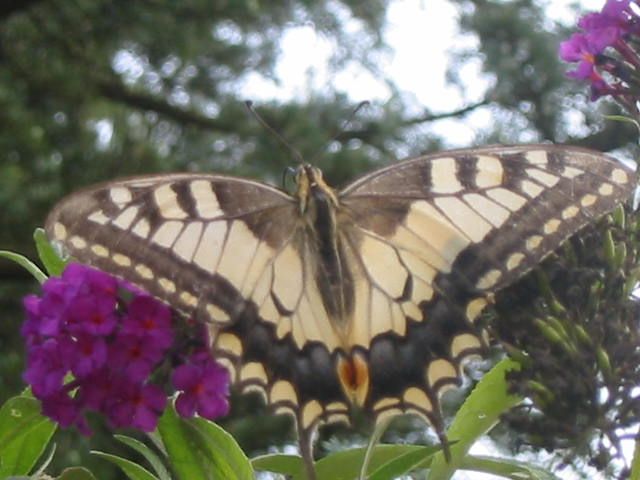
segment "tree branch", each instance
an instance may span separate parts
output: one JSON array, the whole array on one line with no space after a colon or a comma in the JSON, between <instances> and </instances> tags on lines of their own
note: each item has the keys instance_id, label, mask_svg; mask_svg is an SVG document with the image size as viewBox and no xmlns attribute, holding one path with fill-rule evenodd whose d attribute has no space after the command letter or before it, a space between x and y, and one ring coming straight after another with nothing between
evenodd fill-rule
<instances>
[{"instance_id":1,"label":"tree branch","mask_svg":"<svg viewBox=\"0 0 640 480\"><path fill-rule=\"evenodd\" d=\"M420 116L406 119L400 122L400 127L408 127L419 124L429 122L450 118L463 116L480 107L487 105L491 103L491 99L487 98L459 109L448 112L434 114L427 112ZM380 127L379 122L374 122L367 125L367 127L359 130L354 130L346 131L338 136L338 140L345 141L352 139L358 139L366 142L380 133Z\"/></svg>"},{"instance_id":2,"label":"tree branch","mask_svg":"<svg viewBox=\"0 0 640 480\"><path fill-rule=\"evenodd\" d=\"M160 98L149 94L135 91L129 89L117 81L113 81L97 80L95 84L98 91L101 95L113 101L121 103L131 107L138 108L142 110L150 110L170 118L183 125L193 125L202 128L226 133L235 132L234 126L210 117L205 116L201 113L194 110L189 110L173 106Z\"/></svg>"},{"instance_id":3,"label":"tree branch","mask_svg":"<svg viewBox=\"0 0 640 480\"><path fill-rule=\"evenodd\" d=\"M429 113L428 112L421 116L406 120L401 124L404 126L409 126L427 122L435 121L447 118L458 117L463 116L480 107L487 105L492 101L488 98L487 98L454 111L435 114Z\"/></svg>"}]
</instances>

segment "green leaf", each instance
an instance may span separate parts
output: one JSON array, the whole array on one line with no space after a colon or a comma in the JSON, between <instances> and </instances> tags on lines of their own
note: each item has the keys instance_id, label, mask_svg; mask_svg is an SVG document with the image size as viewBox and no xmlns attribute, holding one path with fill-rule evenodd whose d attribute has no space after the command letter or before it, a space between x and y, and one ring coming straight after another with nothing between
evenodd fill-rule
<instances>
[{"instance_id":1,"label":"green leaf","mask_svg":"<svg viewBox=\"0 0 640 480\"><path fill-rule=\"evenodd\" d=\"M171 480L171 476L159 457L146 445L138 440L137 439L122 435L114 435L114 438L140 453L149 463L152 467L160 480Z\"/></svg>"},{"instance_id":2,"label":"green leaf","mask_svg":"<svg viewBox=\"0 0 640 480\"><path fill-rule=\"evenodd\" d=\"M4 250L0 250L0 258L5 258L18 264L27 270L38 282L42 284L47 278L46 274L35 264L27 258L19 254L12 252Z\"/></svg>"},{"instance_id":3,"label":"green leaf","mask_svg":"<svg viewBox=\"0 0 640 480\"><path fill-rule=\"evenodd\" d=\"M187 480L196 478L201 479L249 480L254 478L251 465L233 439L229 434L213 423L203 419L184 420L178 417L173 406L166 409L159 422L158 429L166 449L171 467L180 479Z\"/></svg>"},{"instance_id":4,"label":"green leaf","mask_svg":"<svg viewBox=\"0 0 640 480\"><path fill-rule=\"evenodd\" d=\"M143 467L132 461L122 458L118 456L98 451L91 451L92 454L105 459L119 466L129 479L134 480L158 480L158 478L156 477Z\"/></svg>"},{"instance_id":5,"label":"green leaf","mask_svg":"<svg viewBox=\"0 0 640 480\"><path fill-rule=\"evenodd\" d=\"M357 448L333 453L316 462L317 480L352 480L358 477L363 462L366 454L366 448ZM408 453L416 451L420 451L424 452L426 447L415 445L378 445L373 450L370 457L369 468L369 472L374 471L389 462ZM303 480L304 476L300 477L294 477L295 480ZM439 447L432 447L438 450Z\"/></svg>"},{"instance_id":6,"label":"green leaf","mask_svg":"<svg viewBox=\"0 0 640 480\"><path fill-rule=\"evenodd\" d=\"M492 428L498 421L501 414L521 401L521 397L507 394L507 384L505 376L508 371L518 369L520 364L509 359L504 359L492 368L479 382L460 408L447 432L448 440L457 442L451 448L451 458L449 462L445 459L444 452L440 452L434 456L429 476L430 480L448 480L461 465L469 449L477 439Z\"/></svg>"},{"instance_id":7,"label":"green leaf","mask_svg":"<svg viewBox=\"0 0 640 480\"><path fill-rule=\"evenodd\" d=\"M34 238L39 257L45 268L50 276L59 276L66 266L67 262L61 258L52 246L47 237L45 231L41 228L39 228L34 231Z\"/></svg>"},{"instance_id":8,"label":"green leaf","mask_svg":"<svg viewBox=\"0 0 640 480\"><path fill-rule=\"evenodd\" d=\"M411 451L399 456L383 465L371 474L367 480L391 480L407 474L414 470L428 467L434 454L442 449L438 446L423 447L419 450Z\"/></svg>"},{"instance_id":9,"label":"green leaf","mask_svg":"<svg viewBox=\"0 0 640 480\"><path fill-rule=\"evenodd\" d=\"M43 461L35 472L33 472L32 477L38 478L45 473L46 469L52 461L56 451L56 444L54 443L49 449L49 453L45 457Z\"/></svg>"},{"instance_id":10,"label":"green leaf","mask_svg":"<svg viewBox=\"0 0 640 480\"><path fill-rule=\"evenodd\" d=\"M604 118L608 120L617 121L624 123L628 123L633 124L640 132L640 124L634 119L633 118L621 115L603 115Z\"/></svg>"},{"instance_id":11,"label":"green leaf","mask_svg":"<svg viewBox=\"0 0 640 480\"><path fill-rule=\"evenodd\" d=\"M25 395L10 398L0 409L0 479L13 475L26 475L31 471L45 450L47 445L56 429L56 424L40 414L40 403L35 399Z\"/></svg>"},{"instance_id":12,"label":"green leaf","mask_svg":"<svg viewBox=\"0 0 640 480\"><path fill-rule=\"evenodd\" d=\"M475 456L467 455L462 463L461 469L492 474L514 480L559 480L561 479L552 473L529 463L510 459L497 458L484 456Z\"/></svg>"},{"instance_id":13,"label":"green leaf","mask_svg":"<svg viewBox=\"0 0 640 480\"><path fill-rule=\"evenodd\" d=\"M250 461L255 470L272 472L297 478L305 475L305 466L302 457L297 455L275 454L269 454L256 457Z\"/></svg>"},{"instance_id":14,"label":"green leaf","mask_svg":"<svg viewBox=\"0 0 640 480\"><path fill-rule=\"evenodd\" d=\"M224 478L223 472L207 461L205 453L200 446L198 438L194 439L187 424L177 416L174 408L170 405L159 420L158 430L167 452L169 463L177 477L183 480L196 479L207 479L220 478Z\"/></svg>"},{"instance_id":15,"label":"green leaf","mask_svg":"<svg viewBox=\"0 0 640 480\"><path fill-rule=\"evenodd\" d=\"M629 480L640 480L640 440L636 440L635 445L634 453L632 463L631 472Z\"/></svg>"},{"instance_id":16,"label":"green leaf","mask_svg":"<svg viewBox=\"0 0 640 480\"><path fill-rule=\"evenodd\" d=\"M376 423L374 431L370 437L368 442L363 461L361 465L360 471L358 477L359 480L365 480L367 472L369 471L371 456L376 445L379 443L380 439L388 427L391 421L391 417L387 417L387 418L377 423Z\"/></svg>"},{"instance_id":17,"label":"green leaf","mask_svg":"<svg viewBox=\"0 0 640 480\"><path fill-rule=\"evenodd\" d=\"M57 477L57 480L96 480L96 477L87 469L83 467L73 467L67 468Z\"/></svg>"},{"instance_id":18,"label":"green leaf","mask_svg":"<svg viewBox=\"0 0 640 480\"><path fill-rule=\"evenodd\" d=\"M239 480L254 480L254 472L249 460L235 440L230 434L212 421L202 418L195 418L187 421L194 426L202 436L206 446L212 458L222 458L226 462Z\"/></svg>"}]
</instances>

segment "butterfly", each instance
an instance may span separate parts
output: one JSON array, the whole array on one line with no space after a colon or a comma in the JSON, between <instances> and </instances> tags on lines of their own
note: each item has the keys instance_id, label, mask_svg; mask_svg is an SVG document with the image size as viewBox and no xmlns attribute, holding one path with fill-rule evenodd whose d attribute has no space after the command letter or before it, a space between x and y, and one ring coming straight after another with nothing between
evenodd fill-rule
<instances>
[{"instance_id":1,"label":"butterfly","mask_svg":"<svg viewBox=\"0 0 640 480\"><path fill-rule=\"evenodd\" d=\"M634 173L622 164L597 152L563 145L488 146L431 154L395 163L366 175L338 191L327 185L319 168L302 162L296 170L296 189L292 194L254 180L212 174L162 174L111 181L72 194L57 204L46 221L47 234L77 260L122 277L143 288L181 312L209 323L213 350L241 391L259 390L273 410L294 415L300 437L308 438L321 422L347 421L354 405L366 410L378 421L402 413L415 413L429 421L441 435L444 427L439 405L442 392L460 383L463 361L486 350L488 339L476 320L494 295L540 263L568 237L630 196L636 184Z\"/></svg>"}]
</instances>

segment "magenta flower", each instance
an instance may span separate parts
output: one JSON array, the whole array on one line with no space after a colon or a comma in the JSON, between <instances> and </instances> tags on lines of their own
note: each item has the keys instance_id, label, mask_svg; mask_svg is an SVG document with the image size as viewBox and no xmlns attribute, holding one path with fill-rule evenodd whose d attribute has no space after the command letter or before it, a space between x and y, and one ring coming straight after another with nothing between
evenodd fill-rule
<instances>
[{"instance_id":1,"label":"magenta flower","mask_svg":"<svg viewBox=\"0 0 640 480\"><path fill-rule=\"evenodd\" d=\"M598 72L595 71L596 57L602 49L597 49L592 45L587 36L581 33L574 33L569 40L564 41L560 44L559 55L562 60L569 62L579 62L577 68L567 73L568 76L580 79L588 79Z\"/></svg>"},{"instance_id":2,"label":"magenta flower","mask_svg":"<svg viewBox=\"0 0 640 480\"><path fill-rule=\"evenodd\" d=\"M229 409L229 404L227 398L229 394L229 374L227 370L216 362L207 352L200 352L191 356L187 363L176 368L173 373L172 380L174 387L180 392L176 401L176 409L182 417L191 417L196 413L208 419L214 419L227 414Z\"/></svg>"},{"instance_id":3,"label":"magenta flower","mask_svg":"<svg viewBox=\"0 0 640 480\"><path fill-rule=\"evenodd\" d=\"M107 344L104 338L84 334L69 341L68 351L68 355L71 361L71 370L74 375L79 378L88 376L104 366L107 360Z\"/></svg>"},{"instance_id":4,"label":"magenta flower","mask_svg":"<svg viewBox=\"0 0 640 480\"><path fill-rule=\"evenodd\" d=\"M61 426L65 428L75 426L82 433L86 435L91 435L91 430L84 416L82 406L65 391L61 391L48 397L46 402L42 401L42 414L57 422Z\"/></svg>"},{"instance_id":5,"label":"magenta flower","mask_svg":"<svg viewBox=\"0 0 640 480\"><path fill-rule=\"evenodd\" d=\"M117 300L114 297L92 293L77 297L70 301L68 307L68 320L67 327L70 332L74 334L86 334L104 336L110 335L115 330L118 320L116 313Z\"/></svg>"},{"instance_id":6,"label":"magenta flower","mask_svg":"<svg viewBox=\"0 0 640 480\"><path fill-rule=\"evenodd\" d=\"M181 335L192 335L177 342L172 324L172 312L170 308L139 289L100 271L78 264L70 264L59 278L50 278L43 284L41 296L29 295L23 299L26 318L21 330L27 344L27 368L23 377L30 385L35 396L41 401L43 413L65 427L73 426L86 435L91 432L85 416L88 411L101 412L114 427L134 427L148 432L154 429L167 401L164 389L150 383L151 378L167 376L167 369L160 368L166 359L182 357L189 353L170 351L175 345L206 346L208 341L200 325L188 325L188 329L180 329ZM193 357L186 371L177 375L178 381L186 390L181 401L182 409L192 415L197 411L208 417L218 416L228 411L228 373L214 362L209 353L203 351Z\"/></svg>"},{"instance_id":7,"label":"magenta flower","mask_svg":"<svg viewBox=\"0 0 640 480\"><path fill-rule=\"evenodd\" d=\"M112 368L117 370L137 381L140 381L149 376L155 366L163 357L166 349L155 345L143 338L122 334L117 336L113 343L110 345L109 356L109 361Z\"/></svg>"},{"instance_id":8,"label":"magenta flower","mask_svg":"<svg viewBox=\"0 0 640 480\"><path fill-rule=\"evenodd\" d=\"M589 41L595 49L601 51L608 46L612 46L626 34L635 29L634 21L635 15L630 8L629 0L608 0L603 8L600 12L587 14L580 19L578 26L587 33Z\"/></svg>"},{"instance_id":9,"label":"magenta flower","mask_svg":"<svg viewBox=\"0 0 640 480\"><path fill-rule=\"evenodd\" d=\"M106 405L108 401L118 397L118 384L116 374L105 365L101 369L94 371L92 375L83 378L82 387L78 391L75 398L79 403L87 409L99 412L105 412L107 408Z\"/></svg>"},{"instance_id":10,"label":"magenta flower","mask_svg":"<svg viewBox=\"0 0 640 480\"><path fill-rule=\"evenodd\" d=\"M115 301L117 299L118 285L119 281L114 277L99 270L75 263L70 263L65 269L62 275L62 279L67 283L67 296L75 298L87 295L95 295L107 298L111 298Z\"/></svg>"},{"instance_id":11,"label":"magenta flower","mask_svg":"<svg viewBox=\"0 0 640 480\"><path fill-rule=\"evenodd\" d=\"M46 340L40 345L34 346L29 352L27 360L27 368L23 376L24 380L31 385L34 395L40 398L49 396L58 393L63 387L63 381L65 376L69 370L70 364L69 359L65 354L64 349L60 342L56 339L51 338Z\"/></svg>"},{"instance_id":12,"label":"magenta flower","mask_svg":"<svg viewBox=\"0 0 640 480\"><path fill-rule=\"evenodd\" d=\"M119 388L119 396L114 400L107 402L107 409L106 413L111 423L114 427L132 427L147 432L152 431L156 428L158 420L166 405L167 398L164 392L158 387L154 385L143 385L132 382L121 381Z\"/></svg>"},{"instance_id":13,"label":"magenta flower","mask_svg":"<svg viewBox=\"0 0 640 480\"><path fill-rule=\"evenodd\" d=\"M640 34L640 19L637 9L633 9L631 0L608 0L600 12L587 14L580 19L578 25L582 31L572 35L570 39L562 42L559 48L559 55L562 60L572 63L577 63L577 67L567 73L568 77L589 81L592 101L604 95L611 95L629 111L635 114L639 114L636 101L637 93L637 86L640 82L637 72L640 72L640 57L637 52L638 38Z\"/></svg>"},{"instance_id":14,"label":"magenta flower","mask_svg":"<svg viewBox=\"0 0 640 480\"><path fill-rule=\"evenodd\" d=\"M123 321L122 329L122 333L127 335L134 336L154 344L157 349L166 349L171 345L173 338L173 333L171 325L171 311L168 307L149 296L141 295L134 298L129 305L127 313Z\"/></svg>"}]
</instances>

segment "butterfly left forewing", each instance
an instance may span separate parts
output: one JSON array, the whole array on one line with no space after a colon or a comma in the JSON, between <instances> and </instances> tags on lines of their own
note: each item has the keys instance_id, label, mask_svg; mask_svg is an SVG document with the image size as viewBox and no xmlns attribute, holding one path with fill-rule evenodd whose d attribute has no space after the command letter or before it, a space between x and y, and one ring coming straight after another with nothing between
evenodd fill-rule
<instances>
[{"instance_id":1,"label":"butterfly left forewing","mask_svg":"<svg viewBox=\"0 0 640 480\"><path fill-rule=\"evenodd\" d=\"M461 364L464 359L481 351L487 344L474 322L494 292L508 285L532 268L576 231L629 197L635 184L633 172L606 156L581 149L541 145L518 147L495 147L447 152L401 162L366 176L346 188L340 195L343 210L345 236L358 260L363 285L356 291L355 310L367 315L354 329L353 343L367 346L371 388L367 406L378 417L401 412L417 412L428 418L438 427L441 422L438 410L439 394L450 385L458 383Z\"/></svg>"},{"instance_id":2,"label":"butterfly left forewing","mask_svg":"<svg viewBox=\"0 0 640 480\"><path fill-rule=\"evenodd\" d=\"M213 175L176 174L143 177L106 183L72 194L57 204L46 221L47 234L74 259L119 276L144 289L186 315L210 323L215 356L228 368L241 391L259 390L276 411L293 413L302 432L311 432L321 419L344 419L348 409L336 376L333 355L337 340L323 305L309 260L312 241L301 227L298 206L292 197L266 185L238 178Z\"/></svg>"}]
</instances>

